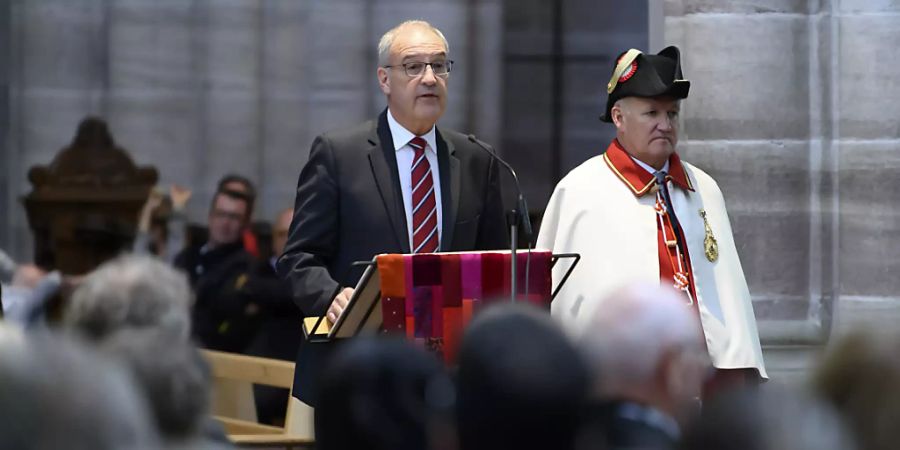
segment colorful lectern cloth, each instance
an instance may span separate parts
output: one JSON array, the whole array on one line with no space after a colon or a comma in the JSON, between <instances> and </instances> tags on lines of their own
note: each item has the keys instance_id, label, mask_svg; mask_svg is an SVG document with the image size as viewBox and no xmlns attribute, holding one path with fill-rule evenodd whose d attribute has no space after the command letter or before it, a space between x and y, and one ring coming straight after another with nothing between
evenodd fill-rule
<instances>
[{"instance_id":1,"label":"colorful lectern cloth","mask_svg":"<svg viewBox=\"0 0 900 450\"><path fill-rule=\"evenodd\" d=\"M411 255L391 254L379 255L376 260L381 280L381 297L383 328L386 333L403 333L409 338L440 354L447 363L453 362L464 327L484 304L510 301L511 257L510 252L470 252L472 253L415 254ZM551 293L551 253L547 251L532 251L529 264L526 251L517 254L517 300L549 308Z\"/></svg>"}]
</instances>

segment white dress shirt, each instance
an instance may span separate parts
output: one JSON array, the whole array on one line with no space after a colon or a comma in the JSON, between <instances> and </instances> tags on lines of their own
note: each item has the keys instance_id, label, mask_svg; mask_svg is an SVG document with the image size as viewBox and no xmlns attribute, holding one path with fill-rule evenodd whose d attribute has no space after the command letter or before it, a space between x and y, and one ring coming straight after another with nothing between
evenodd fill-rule
<instances>
[{"instance_id":1,"label":"white dress shirt","mask_svg":"<svg viewBox=\"0 0 900 450\"><path fill-rule=\"evenodd\" d=\"M414 149L408 144L416 135L405 128L395 120L388 109L387 118L393 141L393 145L396 152L398 171L403 198L410 249L413 249L412 234L412 192L411 171L414 155ZM437 214L438 243L442 235L442 205L441 188L436 149L436 133L434 125L427 133L421 136L427 143L425 155L430 165L434 188Z\"/></svg>"},{"instance_id":2,"label":"white dress shirt","mask_svg":"<svg viewBox=\"0 0 900 450\"><path fill-rule=\"evenodd\" d=\"M632 157L632 158L639 166L652 175L658 170L640 160L636 158ZM666 160L664 167L660 170L668 175L670 165L669 160Z\"/></svg>"}]
</instances>

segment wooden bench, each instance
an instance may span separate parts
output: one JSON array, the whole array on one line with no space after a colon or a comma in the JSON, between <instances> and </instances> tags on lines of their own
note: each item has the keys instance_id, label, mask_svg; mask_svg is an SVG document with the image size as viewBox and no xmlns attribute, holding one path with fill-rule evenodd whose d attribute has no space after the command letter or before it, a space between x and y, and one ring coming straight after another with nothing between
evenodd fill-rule
<instances>
[{"instance_id":1,"label":"wooden bench","mask_svg":"<svg viewBox=\"0 0 900 450\"><path fill-rule=\"evenodd\" d=\"M212 414L224 427L229 437L236 446L247 448L270 448L301 449L313 448L314 439L313 430L313 412L311 408L290 395L283 428L258 423L253 394L253 384L291 389L295 367L293 362L213 351L203 350L204 355L212 367L213 389Z\"/></svg>"}]
</instances>

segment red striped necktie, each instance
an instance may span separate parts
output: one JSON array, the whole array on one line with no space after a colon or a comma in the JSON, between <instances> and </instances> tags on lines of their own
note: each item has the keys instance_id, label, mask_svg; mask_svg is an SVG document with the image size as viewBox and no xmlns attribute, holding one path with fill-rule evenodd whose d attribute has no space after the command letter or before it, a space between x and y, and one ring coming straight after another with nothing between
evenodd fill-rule
<instances>
[{"instance_id":1,"label":"red striped necktie","mask_svg":"<svg viewBox=\"0 0 900 450\"><path fill-rule=\"evenodd\" d=\"M437 251L439 246L437 212L431 167L425 153L427 142L422 138L417 136L411 140L409 144L414 151L414 155L411 172L412 196L413 253L432 253Z\"/></svg>"}]
</instances>

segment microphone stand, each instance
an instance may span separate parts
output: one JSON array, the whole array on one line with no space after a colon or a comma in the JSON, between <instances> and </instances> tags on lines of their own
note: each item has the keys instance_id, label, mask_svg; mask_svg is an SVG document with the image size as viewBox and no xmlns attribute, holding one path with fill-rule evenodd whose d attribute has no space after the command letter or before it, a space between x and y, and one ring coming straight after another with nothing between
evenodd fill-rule
<instances>
[{"instance_id":1,"label":"microphone stand","mask_svg":"<svg viewBox=\"0 0 900 450\"><path fill-rule=\"evenodd\" d=\"M517 301L517 259L519 226L521 223L523 235L530 242L532 234L532 229L528 214L527 204L522 192L516 172L510 165L493 152L494 151L484 143L478 140L474 135L470 134L467 136L469 141L475 144L485 151L495 160L507 169L511 175L515 183L517 194L517 207L506 212L507 222L510 228L511 276L510 286L511 302L514 303ZM530 259L530 250L528 257Z\"/></svg>"},{"instance_id":2,"label":"microphone stand","mask_svg":"<svg viewBox=\"0 0 900 450\"><path fill-rule=\"evenodd\" d=\"M512 303L516 303L517 299L517 250L518 228L518 213L516 209L508 210L506 218L510 228L511 250L511 281L510 294Z\"/></svg>"}]
</instances>

